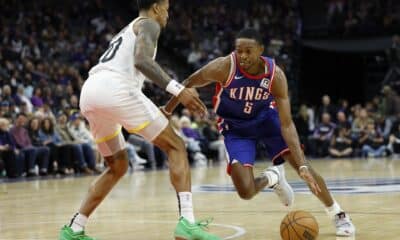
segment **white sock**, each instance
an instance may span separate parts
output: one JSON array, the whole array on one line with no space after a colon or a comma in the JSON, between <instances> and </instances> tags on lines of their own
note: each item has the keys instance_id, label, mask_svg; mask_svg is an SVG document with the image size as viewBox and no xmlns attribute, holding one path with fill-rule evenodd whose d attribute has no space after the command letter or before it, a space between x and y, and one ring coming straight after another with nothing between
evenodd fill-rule
<instances>
[{"instance_id":1,"label":"white sock","mask_svg":"<svg viewBox=\"0 0 400 240\"><path fill-rule=\"evenodd\" d=\"M343 211L338 203L334 200L334 201L333 205L329 207L325 207L325 210L328 215L331 219L334 219L337 214L341 212L343 212Z\"/></svg>"},{"instance_id":2,"label":"white sock","mask_svg":"<svg viewBox=\"0 0 400 240\"><path fill-rule=\"evenodd\" d=\"M79 232L84 230L86 224L88 219L87 217L79 213L76 213L72 219L70 225L71 229L75 232Z\"/></svg>"},{"instance_id":3,"label":"white sock","mask_svg":"<svg viewBox=\"0 0 400 240\"><path fill-rule=\"evenodd\" d=\"M278 179L278 175L274 171L270 171L268 170L263 173L264 176L267 177L268 181L268 183L267 187L271 187L275 185L276 183L277 185Z\"/></svg>"},{"instance_id":4,"label":"white sock","mask_svg":"<svg viewBox=\"0 0 400 240\"><path fill-rule=\"evenodd\" d=\"M184 217L187 220L191 223L195 223L195 220L193 210L192 197L192 193L190 192L179 192L178 195L178 201L180 212L180 216Z\"/></svg>"}]
</instances>

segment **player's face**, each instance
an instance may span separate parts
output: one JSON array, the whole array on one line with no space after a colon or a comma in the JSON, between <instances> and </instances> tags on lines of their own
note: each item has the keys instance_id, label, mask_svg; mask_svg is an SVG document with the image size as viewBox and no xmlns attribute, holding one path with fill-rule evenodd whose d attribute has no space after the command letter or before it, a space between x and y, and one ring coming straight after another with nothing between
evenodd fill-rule
<instances>
[{"instance_id":1,"label":"player's face","mask_svg":"<svg viewBox=\"0 0 400 240\"><path fill-rule=\"evenodd\" d=\"M245 70L249 70L252 66L256 66L262 54L264 49L262 45L259 44L256 40L252 39L242 38L237 38L235 44L235 49L238 59L240 66Z\"/></svg>"},{"instance_id":2,"label":"player's face","mask_svg":"<svg viewBox=\"0 0 400 240\"><path fill-rule=\"evenodd\" d=\"M161 26L162 28L166 27L168 21L169 15L168 13L169 9L169 0L164 0L160 2L157 5L155 10L157 14L157 20Z\"/></svg>"}]
</instances>

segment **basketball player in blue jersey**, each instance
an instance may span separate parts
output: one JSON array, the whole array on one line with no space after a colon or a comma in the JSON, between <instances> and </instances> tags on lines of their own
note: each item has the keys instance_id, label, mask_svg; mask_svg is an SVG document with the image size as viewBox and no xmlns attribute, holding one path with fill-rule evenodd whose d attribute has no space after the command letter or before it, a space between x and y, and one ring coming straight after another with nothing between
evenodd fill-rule
<instances>
[{"instance_id":1,"label":"basketball player in blue jersey","mask_svg":"<svg viewBox=\"0 0 400 240\"><path fill-rule=\"evenodd\" d=\"M85 82L81 90L80 105L81 112L89 122L91 132L96 141L99 151L106 160L108 168L92 184L78 212L74 215L69 224L62 228L59 235L59 240L90 240L94 239L85 234L84 229L89 217L117 183L124 175L128 167L128 157L123 136L121 132L122 127L133 133L139 134L162 149L169 155L170 180L177 194L180 217L175 229L174 236L176 240L219 240L220 238L204 230L208 222L196 222L194 217L192 200L190 170L185 146L182 140L173 130L168 120L160 111L142 92L143 81L147 78L178 98L180 102L194 112L204 113L206 108L199 98L195 90L186 88L166 74L155 60L157 44L161 29L166 26L168 18L169 0L137 0L139 11L139 16L112 38L109 47L100 58L98 64L90 70L89 77ZM149 231L156 230L149 227Z\"/></svg>"},{"instance_id":2,"label":"basketball player in blue jersey","mask_svg":"<svg viewBox=\"0 0 400 240\"><path fill-rule=\"evenodd\" d=\"M240 197L244 199L250 199L261 190L266 187L272 187L284 205L291 206L294 199L294 195L290 185L286 182L283 162L288 161L302 179L306 181L311 190L325 206L328 215L334 222L337 236L350 236L355 233L355 229L349 217L332 197L323 179L310 165L305 159L295 126L292 120L288 92L287 81L284 73L275 63L273 59L262 56L264 49L260 35L255 29L243 29L238 35L235 42L235 51L228 56L215 59L190 76L184 83L188 87L200 87L213 83L217 84L214 100L214 109L220 118L218 125L222 133L229 158L228 172ZM252 169L256 155L256 144L259 141L263 142L274 166L266 169L259 177L255 178ZM173 97L163 109L164 113L168 115L174 110L179 102Z\"/></svg>"}]
</instances>

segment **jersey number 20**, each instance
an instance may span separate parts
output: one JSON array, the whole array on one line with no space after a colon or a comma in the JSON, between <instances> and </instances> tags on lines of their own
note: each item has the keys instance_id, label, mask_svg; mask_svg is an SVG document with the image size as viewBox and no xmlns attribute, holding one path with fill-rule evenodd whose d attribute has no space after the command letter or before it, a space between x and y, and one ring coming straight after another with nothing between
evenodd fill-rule
<instances>
[{"instance_id":1,"label":"jersey number 20","mask_svg":"<svg viewBox=\"0 0 400 240\"><path fill-rule=\"evenodd\" d=\"M122 36L121 35L118 39L110 43L109 47L105 53L101 56L100 61L102 63L103 63L107 62L111 60L115 57L116 53L118 50L123 40Z\"/></svg>"}]
</instances>

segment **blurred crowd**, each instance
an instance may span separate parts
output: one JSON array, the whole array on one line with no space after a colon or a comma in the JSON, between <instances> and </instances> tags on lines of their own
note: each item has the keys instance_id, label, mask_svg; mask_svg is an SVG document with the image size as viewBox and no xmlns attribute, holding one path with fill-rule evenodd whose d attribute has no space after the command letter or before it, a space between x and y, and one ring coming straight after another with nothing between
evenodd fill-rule
<instances>
[{"instance_id":1,"label":"blurred crowd","mask_svg":"<svg viewBox=\"0 0 400 240\"><path fill-rule=\"evenodd\" d=\"M15 0L0 0L0 102L0 174L10 177L31 176L54 174L97 174L104 168L104 162L99 154L86 122L79 113L79 93L91 66L95 65L113 35L135 16L134 8L128 15L123 7L106 0L86 1L72 1L68 6L50 1L23 2ZM301 22L296 0L272 1L255 0L234 2L209 0L193 0L189 5L183 0L178 0L171 4L170 23L159 41L160 62L169 62L165 68L175 79L182 79L179 68L186 68L185 75L202 66L213 58L232 52L234 36L244 26L256 28L263 33L267 55L274 57L286 73L290 82L294 81L296 74L296 43L301 33ZM337 157L348 156L384 156L399 151L400 135L398 124L397 93L388 86L382 90L383 95L366 104L351 106L344 100L334 104L325 95L320 108L302 105L296 119L296 124L307 155L318 157L330 155ZM222 138L216 127L216 117L211 110L208 118L191 115L189 111L182 108L170 119L176 131L185 140L191 164L206 165L209 160L225 161L225 151ZM166 167L166 156L159 149L139 136L125 133L131 169ZM170 96L151 82L146 82L142 91L158 105L163 105ZM347 2L341 8L340 1L331 1L336 4L330 12L345 11ZM183 65L175 66L179 59L183 59ZM398 21L393 15L392 22Z\"/></svg>"},{"instance_id":2,"label":"blurred crowd","mask_svg":"<svg viewBox=\"0 0 400 240\"><path fill-rule=\"evenodd\" d=\"M251 27L260 31L263 37L263 41L268 48L266 54L279 59L282 65L287 64L284 60L288 61L288 55L292 55L293 47L294 43L298 38L301 32L301 23L296 0L277 1L267 1L255 0L240 4L227 1L218 1L202 0L194 0L189 5L184 1L174 1L171 10L171 20L165 32L168 46L174 50L176 54L184 57L193 69L197 69L206 63L215 58L231 52L234 48L234 40L237 33L244 27ZM242 10L247 7L246 11Z\"/></svg>"},{"instance_id":3,"label":"blurred crowd","mask_svg":"<svg viewBox=\"0 0 400 240\"><path fill-rule=\"evenodd\" d=\"M326 157L328 156L337 158L344 157L383 157L400 153L400 98L397 93L389 86L384 86L381 91L381 95L375 96L372 100L362 104L357 104L350 106L348 101L344 99L336 103L332 103L331 98L327 95L323 96L320 106L316 108L309 107L305 105L301 105L295 119L295 123L297 127L300 139L304 145L306 154L312 157Z\"/></svg>"},{"instance_id":4,"label":"blurred crowd","mask_svg":"<svg viewBox=\"0 0 400 240\"><path fill-rule=\"evenodd\" d=\"M362 36L373 36L380 35L383 33L394 32L399 30L400 20L400 5L398 1L394 0L329 0L327 3L327 19L332 35L333 33L339 36L351 37Z\"/></svg>"}]
</instances>

